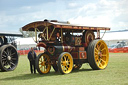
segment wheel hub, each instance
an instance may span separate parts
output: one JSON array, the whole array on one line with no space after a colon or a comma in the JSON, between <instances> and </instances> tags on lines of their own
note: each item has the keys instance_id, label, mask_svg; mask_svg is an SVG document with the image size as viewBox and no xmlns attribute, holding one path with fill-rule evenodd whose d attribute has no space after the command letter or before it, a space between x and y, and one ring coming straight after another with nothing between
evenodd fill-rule
<instances>
[{"instance_id":1,"label":"wheel hub","mask_svg":"<svg viewBox=\"0 0 128 85\"><path fill-rule=\"evenodd\" d=\"M102 55L102 53L100 52L98 52L98 57L99 55L98 59L101 59Z\"/></svg>"},{"instance_id":2,"label":"wheel hub","mask_svg":"<svg viewBox=\"0 0 128 85\"><path fill-rule=\"evenodd\" d=\"M65 61L63 61L63 65L66 66L67 64L67 62Z\"/></svg>"},{"instance_id":3,"label":"wheel hub","mask_svg":"<svg viewBox=\"0 0 128 85\"><path fill-rule=\"evenodd\" d=\"M42 62L41 65L44 66L45 66L45 62Z\"/></svg>"},{"instance_id":4,"label":"wheel hub","mask_svg":"<svg viewBox=\"0 0 128 85\"><path fill-rule=\"evenodd\" d=\"M9 55L7 58L10 62L11 58Z\"/></svg>"}]
</instances>

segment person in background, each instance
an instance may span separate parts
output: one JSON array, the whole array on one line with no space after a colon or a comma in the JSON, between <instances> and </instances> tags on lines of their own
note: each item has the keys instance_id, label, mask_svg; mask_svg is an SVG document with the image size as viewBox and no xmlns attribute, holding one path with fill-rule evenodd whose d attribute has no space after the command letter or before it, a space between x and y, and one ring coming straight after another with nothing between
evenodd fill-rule
<instances>
[{"instance_id":1,"label":"person in background","mask_svg":"<svg viewBox=\"0 0 128 85\"><path fill-rule=\"evenodd\" d=\"M4 40L4 44L7 44L8 41L6 37L4 36L3 35Z\"/></svg>"},{"instance_id":2,"label":"person in background","mask_svg":"<svg viewBox=\"0 0 128 85\"><path fill-rule=\"evenodd\" d=\"M32 74L33 72L34 69L34 74L36 74L36 72L35 62L36 58L36 54L33 48L32 46L28 54L28 58L30 63L30 70Z\"/></svg>"}]
</instances>

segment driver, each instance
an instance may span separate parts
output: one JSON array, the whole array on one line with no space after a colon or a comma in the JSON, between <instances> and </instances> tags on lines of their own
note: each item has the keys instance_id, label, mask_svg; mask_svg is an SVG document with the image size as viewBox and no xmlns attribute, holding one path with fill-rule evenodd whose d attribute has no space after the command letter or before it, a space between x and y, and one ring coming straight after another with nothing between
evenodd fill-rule
<instances>
[{"instance_id":1,"label":"driver","mask_svg":"<svg viewBox=\"0 0 128 85\"><path fill-rule=\"evenodd\" d=\"M3 38L4 37L0 36L0 45L4 44L3 43Z\"/></svg>"},{"instance_id":2,"label":"driver","mask_svg":"<svg viewBox=\"0 0 128 85\"><path fill-rule=\"evenodd\" d=\"M38 36L38 38L41 38L41 40L44 40L44 37L47 36L43 33L40 33Z\"/></svg>"}]
</instances>

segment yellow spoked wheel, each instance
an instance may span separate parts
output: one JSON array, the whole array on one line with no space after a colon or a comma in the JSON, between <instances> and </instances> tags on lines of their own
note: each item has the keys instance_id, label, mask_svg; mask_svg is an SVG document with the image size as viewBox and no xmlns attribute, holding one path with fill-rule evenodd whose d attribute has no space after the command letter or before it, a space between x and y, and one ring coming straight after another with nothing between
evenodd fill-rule
<instances>
[{"instance_id":1,"label":"yellow spoked wheel","mask_svg":"<svg viewBox=\"0 0 128 85\"><path fill-rule=\"evenodd\" d=\"M95 70L104 69L106 68L108 64L109 56L108 48L106 44L103 40L94 40L89 44L87 53L88 61L90 65L92 68L93 69Z\"/></svg>"},{"instance_id":2,"label":"yellow spoked wheel","mask_svg":"<svg viewBox=\"0 0 128 85\"><path fill-rule=\"evenodd\" d=\"M45 53L40 53L42 54L39 54L36 60L36 65L37 71L41 74L45 74L49 72L51 68L51 64L49 56Z\"/></svg>"},{"instance_id":3,"label":"yellow spoked wheel","mask_svg":"<svg viewBox=\"0 0 128 85\"><path fill-rule=\"evenodd\" d=\"M66 52L65 52L61 53L61 54L58 59L58 68L60 72L60 73L65 74L70 73L72 71L73 67L73 59L70 53Z\"/></svg>"}]
</instances>

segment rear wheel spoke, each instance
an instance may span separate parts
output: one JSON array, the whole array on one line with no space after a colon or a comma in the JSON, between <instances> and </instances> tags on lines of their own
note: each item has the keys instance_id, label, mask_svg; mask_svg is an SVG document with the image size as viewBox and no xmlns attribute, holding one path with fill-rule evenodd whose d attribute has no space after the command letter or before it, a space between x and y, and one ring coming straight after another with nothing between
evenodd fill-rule
<instances>
[{"instance_id":1,"label":"rear wheel spoke","mask_svg":"<svg viewBox=\"0 0 128 85\"><path fill-rule=\"evenodd\" d=\"M16 54L17 53L11 53L10 55L12 56Z\"/></svg>"},{"instance_id":2,"label":"rear wheel spoke","mask_svg":"<svg viewBox=\"0 0 128 85\"><path fill-rule=\"evenodd\" d=\"M98 52L98 49L96 48L95 47L95 51Z\"/></svg>"},{"instance_id":3,"label":"rear wheel spoke","mask_svg":"<svg viewBox=\"0 0 128 85\"><path fill-rule=\"evenodd\" d=\"M102 63L100 63L100 66L103 67Z\"/></svg>"},{"instance_id":4,"label":"rear wheel spoke","mask_svg":"<svg viewBox=\"0 0 128 85\"><path fill-rule=\"evenodd\" d=\"M17 58L10 58L13 60L17 60Z\"/></svg>"},{"instance_id":5,"label":"rear wheel spoke","mask_svg":"<svg viewBox=\"0 0 128 85\"><path fill-rule=\"evenodd\" d=\"M7 59L5 58L1 59L4 61Z\"/></svg>"},{"instance_id":6,"label":"rear wheel spoke","mask_svg":"<svg viewBox=\"0 0 128 85\"><path fill-rule=\"evenodd\" d=\"M99 60L98 65L99 67L101 63L101 62Z\"/></svg>"},{"instance_id":7,"label":"rear wheel spoke","mask_svg":"<svg viewBox=\"0 0 128 85\"><path fill-rule=\"evenodd\" d=\"M6 55L7 57L8 55L6 51L5 50L4 52Z\"/></svg>"},{"instance_id":8,"label":"rear wheel spoke","mask_svg":"<svg viewBox=\"0 0 128 85\"><path fill-rule=\"evenodd\" d=\"M101 51L106 50L106 48L102 48L104 49L101 49Z\"/></svg>"},{"instance_id":9,"label":"rear wheel spoke","mask_svg":"<svg viewBox=\"0 0 128 85\"><path fill-rule=\"evenodd\" d=\"M2 55L2 59L4 58L8 58L4 55Z\"/></svg>"},{"instance_id":10,"label":"rear wheel spoke","mask_svg":"<svg viewBox=\"0 0 128 85\"><path fill-rule=\"evenodd\" d=\"M15 66L15 65L12 61L11 63L10 61L11 65Z\"/></svg>"},{"instance_id":11,"label":"rear wheel spoke","mask_svg":"<svg viewBox=\"0 0 128 85\"><path fill-rule=\"evenodd\" d=\"M100 60L106 64L106 60L105 62L103 59Z\"/></svg>"}]
</instances>

